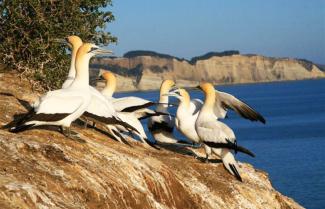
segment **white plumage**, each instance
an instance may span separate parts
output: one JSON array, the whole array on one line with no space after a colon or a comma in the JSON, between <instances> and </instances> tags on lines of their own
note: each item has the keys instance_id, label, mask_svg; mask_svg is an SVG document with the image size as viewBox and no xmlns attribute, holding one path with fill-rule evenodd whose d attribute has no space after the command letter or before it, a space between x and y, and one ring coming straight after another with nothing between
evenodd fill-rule
<instances>
[{"instance_id":1,"label":"white plumage","mask_svg":"<svg viewBox=\"0 0 325 209\"><path fill-rule=\"evenodd\" d=\"M118 98L114 98L113 95L115 92L117 83L116 76L112 73L108 71L106 71L101 74L101 77L106 80L106 84L102 91L101 92L113 105L115 110L119 112L126 112L133 113L133 115L139 119L143 119L149 117L153 115L156 115L156 112L148 108L149 107L156 104L148 100L138 97L131 96Z\"/></svg>"},{"instance_id":2,"label":"white plumage","mask_svg":"<svg viewBox=\"0 0 325 209\"><path fill-rule=\"evenodd\" d=\"M265 122L264 118L247 105L237 99L231 95L224 93L219 92L215 90L212 84L208 83L203 83L198 87L203 91L205 95L205 100L200 112L195 123L195 129L200 139L205 145L205 150L208 158L211 153L211 151L217 155L221 157L225 166L230 173L235 176L238 180L242 181L239 170L239 167L233 155L228 148L233 148L237 151L242 151L247 154L254 156L250 151L242 147L237 146L236 139L234 132L225 124L221 122L216 120L218 116L224 118L226 115L226 108L232 108L238 113L242 116L248 119L255 120L261 120ZM222 144L230 146L227 148L221 149L214 149L222 147ZM221 106L225 104L225 106Z\"/></svg>"},{"instance_id":3,"label":"white plumage","mask_svg":"<svg viewBox=\"0 0 325 209\"><path fill-rule=\"evenodd\" d=\"M215 120L219 118L225 118L227 111L221 104L227 104L229 108L237 107L236 112L243 112L239 115L243 115L245 111L242 107L244 103L231 95L223 92L215 91L215 92L223 95L223 98L216 98L213 107L213 112L207 112L205 116L201 114L201 121L204 117L204 125L200 126L199 128L201 132L201 138L198 134L195 125L203 105L202 101L198 99L191 100L188 92L184 89L177 89L166 95L177 97L180 101L176 114L176 128L185 136L190 140L195 143L209 142L216 143L226 143L230 142L235 143L235 136L232 130L227 125ZM212 148L205 144L204 145L206 153L206 160L208 160L209 156L213 153L220 157L228 171L235 176L239 175L237 162L232 154L228 149ZM245 109L253 112L246 119L254 120L261 119L265 122L264 118L259 114L247 105L245 103ZM210 121L205 120L207 115ZM217 118L215 112L219 113ZM259 116L259 118L255 118L252 116ZM230 140L228 142L224 139Z\"/></svg>"},{"instance_id":4,"label":"white plumage","mask_svg":"<svg viewBox=\"0 0 325 209\"><path fill-rule=\"evenodd\" d=\"M177 143L178 140L174 137L173 131L175 124L175 119L169 114L168 109L168 102L169 102L167 94L171 88L175 86L175 82L171 80L164 80L161 85L160 90L159 103L157 106L156 111L161 113L165 113L167 115L162 115L150 117L148 120L148 128L155 140L162 143Z\"/></svg>"},{"instance_id":5,"label":"white plumage","mask_svg":"<svg viewBox=\"0 0 325 209\"><path fill-rule=\"evenodd\" d=\"M22 131L34 126L45 125L57 125L65 128L69 128L71 123L78 118L85 112L91 101L91 93L89 87L89 61L91 57L97 54L106 53L107 51L101 49L93 44L83 44L78 50L76 58L76 76L71 85L67 88L49 92L40 98L38 103L35 107L34 111L29 114L19 122L18 126L11 129L11 131L16 132Z\"/></svg>"},{"instance_id":6,"label":"white plumage","mask_svg":"<svg viewBox=\"0 0 325 209\"><path fill-rule=\"evenodd\" d=\"M102 74L102 75L106 81L106 85L104 89L103 89L101 93L105 100L111 104L119 119L132 127L132 131L127 127L119 125L110 125L109 128L112 129L116 129L123 132L130 132L135 135L138 136L141 141L146 143L155 148L157 148L149 141L147 136L141 123L138 118L144 117L147 112L146 107L152 105L152 102L136 97L127 97L115 99L116 98L112 98L116 88L116 78L114 74L108 71ZM122 140L123 135L119 135L116 131L111 130L109 131L115 138L116 136L118 140Z\"/></svg>"}]
</instances>

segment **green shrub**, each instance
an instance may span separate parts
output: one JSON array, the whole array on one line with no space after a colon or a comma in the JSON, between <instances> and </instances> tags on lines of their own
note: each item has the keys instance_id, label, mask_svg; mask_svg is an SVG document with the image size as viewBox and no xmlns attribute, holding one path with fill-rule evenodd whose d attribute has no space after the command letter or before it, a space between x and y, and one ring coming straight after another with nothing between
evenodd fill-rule
<instances>
[{"instance_id":1,"label":"green shrub","mask_svg":"<svg viewBox=\"0 0 325 209\"><path fill-rule=\"evenodd\" d=\"M67 47L53 40L66 37L69 35L78 35L85 41L89 41L98 44L106 45L112 42L116 42L116 37L105 31L106 24L114 20L114 17L110 11L107 11L107 7L112 5L111 0L13 0L0 0L0 54L3 63L10 69L16 70L20 73L21 77L30 79L34 85L46 89L59 88L66 77L69 67L69 59Z\"/></svg>"}]
</instances>

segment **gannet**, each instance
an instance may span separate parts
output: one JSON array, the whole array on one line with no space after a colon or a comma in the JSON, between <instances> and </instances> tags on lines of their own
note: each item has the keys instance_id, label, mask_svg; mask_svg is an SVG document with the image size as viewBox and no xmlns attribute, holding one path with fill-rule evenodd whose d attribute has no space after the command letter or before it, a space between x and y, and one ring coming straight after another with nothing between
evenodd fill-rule
<instances>
[{"instance_id":1,"label":"gannet","mask_svg":"<svg viewBox=\"0 0 325 209\"><path fill-rule=\"evenodd\" d=\"M64 82L62 86L63 89L69 87L75 78L76 73L75 64L77 52L80 46L83 44L81 39L77 36L73 35L68 37L64 39L56 39L55 42L64 43L64 44L68 44L71 49L71 60L70 67L67 79ZM33 108L37 108L40 102L39 99L41 98L38 98L32 105Z\"/></svg>"},{"instance_id":2,"label":"gannet","mask_svg":"<svg viewBox=\"0 0 325 209\"><path fill-rule=\"evenodd\" d=\"M155 105L155 103L145 99L138 97L131 96L118 98L114 98L113 95L115 92L117 84L117 80L115 75L109 71L106 71L102 73L100 77L101 77L106 81L105 86L101 92L108 100L112 102L113 105L115 110L121 112L133 113L139 120L143 119L156 115L160 115L160 114L148 108L149 107Z\"/></svg>"},{"instance_id":3,"label":"gannet","mask_svg":"<svg viewBox=\"0 0 325 209\"><path fill-rule=\"evenodd\" d=\"M150 117L148 120L148 128L154 138L157 142L166 143L176 143L179 141L174 137L173 133L173 131L175 124L175 119L169 114L168 109L168 101L169 103L168 95L166 95L174 86L175 88L175 82L171 80L164 80L162 83L160 88L159 103L156 108L156 112L166 113L166 115L162 115Z\"/></svg>"},{"instance_id":4,"label":"gannet","mask_svg":"<svg viewBox=\"0 0 325 209\"><path fill-rule=\"evenodd\" d=\"M188 92L184 89L177 89L167 94L167 95L175 97L179 99L180 101L176 114L176 127L178 131L179 131L191 141L194 143L201 143L200 137L198 135L195 128L195 124L201 109L203 105L202 101L198 99L191 100ZM220 157L223 163L230 173L233 174L233 171L228 169L232 167L227 165L236 163L233 158L231 153L226 155L222 154L228 150L222 149L212 148L205 144L204 146L206 153L206 162L210 156L212 151L219 157ZM237 150L242 150L245 148L238 146Z\"/></svg>"},{"instance_id":5,"label":"gannet","mask_svg":"<svg viewBox=\"0 0 325 209\"><path fill-rule=\"evenodd\" d=\"M119 119L127 124L131 125L135 130L129 130L122 126L117 124L115 126L110 124L109 128L113 129L116 128L120 131L126 132L130 132L138 136L142 143L146 143L155 148L158 148L154 144L149 141L147 136L141 123L138 118L138 115L142 115L147 111L143 111L137 107L137 111L127 111L124 112L122 111L128 108L132 108L138 104L140 104L135 102L142 100L146 102L142 103L142 107L147 105L143 105L150 102L150 101L135 97L126 97L117 99L112 97L115 91L116 87L116 79L115 75L107 71L102 75L106 81L106 86L101 92L103 96L107 101L111 103ZM116 131L111 131L114 133L110 133L115 137L119 137L120 138L124 136L116 133ZM137 113L138 110L142 112ZM132 103L133 100L135 103ZM115 103L116 100L118 101Z\"/></svg>"},{"instance_id":6,"label":"gannet","mask_svg":"<svg viewBox=\"0 0 325 209\"><path fill-rule=\"evenodd\" d=\"M215 90L212 84L208 83L203 83L198 87L205 93L205 100L201 109L198 114L197 118L195 122L195 129L199 137L200 141L206 145L204 147L206 152L207 158L211 155L211 151L220 156L226 169L240 181L242 181L239 170L239 167L235 159L229 148L233 146L236 151L244 151L244 153L254 156L250 151L244 148L237 146L236 138L234 133L232 129L222 122L215 120L219 117L225 117L226 113L225 109L221 110L220 107L223 108L222 105L218 108L218 104L228 104L227 107L232 107L236 106L235 111L245 118L252 120L260 120L265 123L264 118L247 105L243 103L231 95L221 93ZM219 148L221 144L230 145L230 147L221 149L214 149ZM239 105L240 108L236 105L232 104L232 101L236 101L236 104L243 104L243 106ZM250 113L254 111L254 114ZM194 112L198 110L194 110L193 114ZM236 149L238 148L242 150Z\"/></svg>"},{"instance_id":7,"label":"gannet","mask_svg":"<svg viewBox=\"0 0 325 209\"><path fill-rule=\"evenodd\" d=\"M110 51L104 50L93 44L87 43L79 47L76 57L76 76L71 85L67 88L48 92L40 98L39 103L36 107L19 122L17 126L10 129L11 132L18 132L23 131L32 127L43 125L53 125L60 126L64 134L71 137L70 127L71 123L82 115L87 109L91 100L91 94L89 86L89 59L95 55L100 54L112 53Z\"/></svg>"}]
</instances>

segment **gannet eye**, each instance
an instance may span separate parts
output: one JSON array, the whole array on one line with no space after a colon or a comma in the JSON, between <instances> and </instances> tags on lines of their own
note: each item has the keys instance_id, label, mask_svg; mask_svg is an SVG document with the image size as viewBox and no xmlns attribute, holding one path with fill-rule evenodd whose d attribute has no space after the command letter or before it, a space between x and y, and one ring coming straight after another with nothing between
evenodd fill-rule
<instances>
[{"instance_id":1,"label":"gannet eye","mask_svg":"<svg viewBox=\"0 0 325 209\"><path fill-rule=\"evenodd\" d=\"M98 49L97 47L91 47L90 51L87 53L89 53Z\"/></svg>"}]
</instances>

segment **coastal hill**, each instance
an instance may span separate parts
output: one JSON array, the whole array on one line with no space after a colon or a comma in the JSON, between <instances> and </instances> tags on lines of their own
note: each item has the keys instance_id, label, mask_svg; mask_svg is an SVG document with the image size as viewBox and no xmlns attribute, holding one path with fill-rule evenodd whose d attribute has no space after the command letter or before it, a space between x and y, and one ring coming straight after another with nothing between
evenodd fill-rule
<instances>
[{"instance_id":1,"label":"coastal hill","mask_svg":"<svg viewBox=\"0 0 325 209\"><path fill-rule=\"evenodd\" d=\"M166 79L175 79L180 85L191 86L197 85L198 81L209 81L215 84L246 83L309 79L324 78L325 74L316 64L306 60L286 58L275 58L258 55L242 55L237 51L213 52L187 60L168 55L150 51L132 51L127 53L122 57L105 57L95 58L92 62L91 67L93 71L93 75L97 74L99 70L110 70L118 75L118 89L123 91L136 90L144 90L159 89L161 80Z\"/></svg>"},{"instance_id":2,"label":"coastal hill","mask_svg":"<svg viewBox=\"0 0 325 209\"><path fill-rule=\"evenodd\" d=\"M243 208L258 209L273 208L277 209L302 208L290 198L283 195L274 189L266 173L253 167L246 163L239 163L244 183L239 182L224 169L222 164L217 161L208 164L194 158L193 153L204 156L200 149L189 149L173 147L166 147L160 150L153 149L130 139L132 147L116 142L97 130L89 128L83 129L81 125L73 124L73 130L80 133L82 140L76 141L65 137L57 131L42 129L29 130L18 134L11 133L4 129L0 129L0 209L19 208L122 208L128 209L157 208L165 209L170 208L200 208L205 209L212 208ZM28 81L22 80L12 71L11 73L0 73L0 126L5 125L30 109L30 105L40 94L33 92Z\"/></svg>"}]
</instances>

